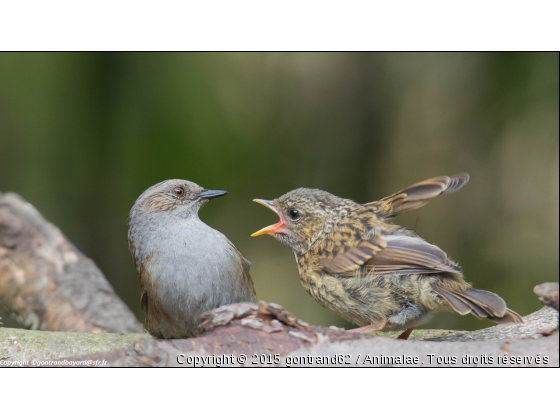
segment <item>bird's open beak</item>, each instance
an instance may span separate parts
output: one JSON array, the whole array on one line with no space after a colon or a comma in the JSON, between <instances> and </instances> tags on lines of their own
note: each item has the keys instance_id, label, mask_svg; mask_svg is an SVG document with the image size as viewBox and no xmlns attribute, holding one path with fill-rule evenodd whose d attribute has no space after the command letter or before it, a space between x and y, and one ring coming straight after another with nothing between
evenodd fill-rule
<instances>
[{"instance_id":1,"label":"bird's open beak","mask_svg":"<svg viewBox=\"0 0 560 420\"><path fill-rule=\"evenodd\" d=\"M253 201L263 205L267 207L276 213L280 217L280 221L273 225L268 226L252 234L251 236L258 236L264 234L269 234L282 233L282 230L287 227L283 216L276 208L273 201L271 200L254 199Z\"/></svg>"},{"instance_id":2,"label":"bird's open beak","mask_svg":"<svg viewBox=\"0 0 560 420\"><path fill-rule=\"evenodd\" d=\"M223 190L210 190L204 189L203 191L198 194L198 198L203 199L209 200L228 194L228 192Z\"/></svg>"}]
</instances>

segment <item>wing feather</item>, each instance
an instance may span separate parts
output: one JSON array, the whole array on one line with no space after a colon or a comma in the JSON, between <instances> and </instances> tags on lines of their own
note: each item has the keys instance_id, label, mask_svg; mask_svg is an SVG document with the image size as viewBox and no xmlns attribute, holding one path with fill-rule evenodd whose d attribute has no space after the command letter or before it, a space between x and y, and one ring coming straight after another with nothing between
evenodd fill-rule
<instances>
[{"instance_id":1,"label":"wing feather","mask_svg":"<svg viewBox=\"0 0 560 420\"><path fill-rule=\"evenodd\" d=\"M401 235L390 235L388 236L376 237L367 241L362 241L357 247L350 247L330 258L323 258L321 262L325 271L342 276L353 276L358 269L368 272L413 274L442 272L461 273L461 269L448 259L446 254L438 247L428 243L421 238Z\"/></svg>"},{"instance_id":2,"label":"wing feather","mask_svg":"<svg viewBox=\"0 0 560 420\"><path fill-rule=\"evenodd\" d=\"M323 258L321 261L324 269L328 272L334 273L353 272L359 269L378 252L384 248L386 244L384 240L379 236L375 236L374 238L360 242L356 247L350 247L343 251L335 254L332 258Z\"/></svg>"},{"instance_id":3,"label":"wing feather","mask_svg":"<svg viewBox=\"0 0 560 420\"><path fill-rule=\"evenodd\" d=\"M453 177L442 176L429 179L410 186L392 195L378 201L363 205L373 207L378 215L384 217L393 217L403 212L421 207L428 203L430 199L443 194L453 193L458 190L469 181L469 175L465 173L452 176Z\"/></svg>"}]
</instances>

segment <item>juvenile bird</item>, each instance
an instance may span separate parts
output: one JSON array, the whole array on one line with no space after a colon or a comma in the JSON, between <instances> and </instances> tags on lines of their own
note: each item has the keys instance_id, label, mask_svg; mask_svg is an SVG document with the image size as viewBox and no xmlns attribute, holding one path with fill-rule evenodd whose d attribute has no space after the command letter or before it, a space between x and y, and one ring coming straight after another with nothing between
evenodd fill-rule
<instances>
[{"instance_id":1,"label":"juvenile bird","mask_svg":"<svg viewBox=\"0 0 560 420\"><path fill-rule=\"evenodd\" d=\"M150 333L159 338L174 338L193 337L199 334L199 317L202 313L227 304L255 300L255 292L249 272L249 263L224 235L208 226L199 219L198 212L202 205L211 199L225 195L228 191L216 190L207 190L190 181L175 179L161 182L147 189L136 201L131 210L128 222L128 245L140 279L142 308L146 313Z\"/></svg>"},{"instance_id":2,"label":"juvenile bird","mask_svg":"<svg viewBox=\"0 0 560 420\"><path fill-rule=\"evenodd\" d=\"M450 177L437 177L413 185L381 200L364 204L360 204L317 189L298 188L274 200L253 200L266 206L279 215L280 221L251 235L269 234L289 246L295 255L303 287L320 304L361 327L350 331L361 332L406 330L399 338L407 338L415 327L426 321L437 311L454 310L462 315L470 313L480 319L487 318L498 323L511 323L524 322L519 315L506 307L505 301L494 293L473 288L464 280L462 271L440 248L425 241L411 230L392 224L392 218L405 211L421 207L434 197L456 191L469 181L468 173Z\"/></svg>"}]
</instances>

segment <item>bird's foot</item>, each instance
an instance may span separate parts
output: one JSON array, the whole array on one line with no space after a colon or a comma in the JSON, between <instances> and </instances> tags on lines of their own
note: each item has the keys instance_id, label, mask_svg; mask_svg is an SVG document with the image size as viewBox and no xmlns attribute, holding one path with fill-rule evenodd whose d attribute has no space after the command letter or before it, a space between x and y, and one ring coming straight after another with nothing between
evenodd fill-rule
<instances>
[{"instance_id":1,"label":"bird's foot","mask_svg":"<svg viewBox=\"0 0 560 420\"><path fill-rule=\"evenodd\" d=\"M385 326L387 322L386 319L375 324L358 328L347 330L347 332L358 333L368 333L372 332L381 331Z\"/></svg>"},{"instance_id":2,"label":"bird's foot","mask_svg":"<svg viewBox=\"0 0 560 420\"><path fill-rule=\"evenodd\" d=\"M406 330L401 334L397 337L397 339L401 339L406 340L408 339L411 333L415 328L410 328Z\"/></svg>"}]
</instances>

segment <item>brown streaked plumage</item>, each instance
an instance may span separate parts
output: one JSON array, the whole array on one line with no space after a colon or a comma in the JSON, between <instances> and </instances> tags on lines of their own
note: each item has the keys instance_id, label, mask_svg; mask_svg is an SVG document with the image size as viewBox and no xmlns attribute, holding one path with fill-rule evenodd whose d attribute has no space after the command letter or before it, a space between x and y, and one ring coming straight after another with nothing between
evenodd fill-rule
<instances>
[{"instance_id":1,"label":"brown streaked plumage","mask_svg":"<svg viewBox=\"0 0 560 420\"><path fill-rule=\"evenodd\" d=\"M456 191L469 181L468 173L450 177L437 177L413 185L381 200L364 204L341 198L317 189L298 188L273 201L255 200L276 212L281 219L278 223L263 229L253 235L269 234L289 246L295 254L302 284L308 293L323 306L362 327L355 330L360 332L408 330L400 337L407 338L413 328L429 319L434 312L452 310L464 315L470 313L480 319L486 318L498 323L523 322L520 316L506 307L504 300L494 293L473 288L463 278L462 270L438 247L428 243L411 230L392 224L392 218L402 212L424 206L431 198Z\"/></svg>"}]
</instances>

